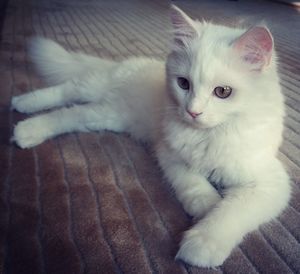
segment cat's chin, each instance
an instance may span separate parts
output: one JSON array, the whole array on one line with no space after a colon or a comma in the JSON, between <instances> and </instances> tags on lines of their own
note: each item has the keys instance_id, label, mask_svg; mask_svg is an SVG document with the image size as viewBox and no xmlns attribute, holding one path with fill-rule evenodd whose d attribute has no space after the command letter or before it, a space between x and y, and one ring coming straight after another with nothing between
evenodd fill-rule
<instances>
[{"instance_id":1,"label":"cat's chin","mask_svg":"<svg viewBox=\"0 0 300 274\"><path fill-rule=\"evenodd\" d=\"M193 127L197 129L210 129L215 127L218 125L208 125L200 123L194 123Z\"/></svg>"}]
</instances>

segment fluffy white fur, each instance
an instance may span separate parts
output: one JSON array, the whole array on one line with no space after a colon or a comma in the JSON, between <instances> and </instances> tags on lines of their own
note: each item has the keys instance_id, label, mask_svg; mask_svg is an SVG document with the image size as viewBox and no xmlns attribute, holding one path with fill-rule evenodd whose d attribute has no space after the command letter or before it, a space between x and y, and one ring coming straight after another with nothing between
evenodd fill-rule
<instances>
[{"instance_id":1,"label":"fluffy white fur","mask_svg":"<svg viewBox=\"0 0 300 274\"><path fill-rule=\"evenodd\" d=\"M40 39L34 40L31 47L31 55L40 72L58 85L12 98L12 107L19 112L30 113L58 107L62 108L20 122L15 126L13 139L21 148L29 148L39 144L49 138L63 133L76 131L111 130L118 132L126 131L136 138L152 142L162 170L174 189L186 212L195 217L198 222L186 232L176 257L196 266L212 267L222 264L232 250L242 239L244 235L278 215L288 203L290 195L289 179L281 164L276 158L276 153L281 142L283 125L284 105L277 73L272 36L264 26L257 26L247 30L232 28L194 21L176 7L172 6L171 17L174 28L174 46L166 63L146 58L132 58L118 63L66 51L52 41ZM222 100L213 94L215 86L229 86L233 89L231 97ZM191 87L188 92L177 85L177 76L189 79ZM221 195L210 183L224 188ZM202 113L193 119L187 111Z\"/></svg>"}]
</instances>

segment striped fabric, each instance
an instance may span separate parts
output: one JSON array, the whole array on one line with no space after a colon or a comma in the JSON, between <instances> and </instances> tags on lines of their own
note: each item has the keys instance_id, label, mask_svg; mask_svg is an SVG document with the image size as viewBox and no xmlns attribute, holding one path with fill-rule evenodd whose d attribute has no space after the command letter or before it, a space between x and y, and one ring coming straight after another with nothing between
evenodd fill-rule
<instances>
[{"instance_id":1,"label":"striped fabric","mask_svg":"<svg viewBox=\"0 0 300 274\"><path fill-rule=\"evenodd\" d=\"M193 222L184 212L162 175L149 149L122 134L108 133L71 134L55 138L33 149L22 150L9 143L13 124L27 116L9 111L10 96L24 93L44 85L34 72L25 52L26 39L34 35L47 36L68 48L117 60L131 55L165 58L171 38L167 1L153 0L69 0L65 1L47 0L9 0L5 13L0 44L0 212L0 273L11 274L27 273L32 274L123 273L136 274L159 273L201 273L205 274L222 273L236 274L241 273L300 273L300 88L300 45L299 10L286 5L265 1L208 1L174 1L194 18L203 18L231 25L242 18L251 22L263 19L269 24L274 34L279 57L283 91L285 95L288 115L285 122L284 142L279 155L287 166L294 181L294 194L289 207L279 218L247 236L244 242L236 248L223 266L215 269L204 269L190 266L173 260L183 233Z\"/></svg>"}]
</instances>

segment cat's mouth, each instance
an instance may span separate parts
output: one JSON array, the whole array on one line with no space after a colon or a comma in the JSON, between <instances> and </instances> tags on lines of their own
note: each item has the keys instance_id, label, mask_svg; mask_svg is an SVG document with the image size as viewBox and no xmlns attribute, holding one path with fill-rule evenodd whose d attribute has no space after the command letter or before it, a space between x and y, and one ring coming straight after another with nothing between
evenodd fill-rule
<instances>
[{"instance_id":1,"label":"cat's mouth","mask_svg":"<svg viewBox=\"0 0 300 274\"><path fill-rule=\"evenodd\" d=\"M207 123L206 123L199 117L195 118L192 118L185 116L183 118L184 121L187 125L196 129L204 129L213 127L216 125L211 125Z\"/></svg>"},{"instance_id":2,"label":"cat's mouth","mask_svg":"<svg viewBox=\"0 0 300 274\"><path fill-rule=\"evenodd\" d=\"M213 128L219 125L221 123L219 123L212 118L211 119L207 119L209 118L204 116L206 114L199 115L199 116L194 118L189 115L186 115L185 112L182 116L182 120L190 127L192 127L196 129L204 129Z\"/></svg>"}]
</instances>

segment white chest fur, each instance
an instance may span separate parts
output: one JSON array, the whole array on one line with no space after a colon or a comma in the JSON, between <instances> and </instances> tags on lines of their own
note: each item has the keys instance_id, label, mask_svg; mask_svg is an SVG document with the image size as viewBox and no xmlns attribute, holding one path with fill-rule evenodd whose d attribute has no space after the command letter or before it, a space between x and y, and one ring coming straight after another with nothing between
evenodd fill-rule
<instances>
[{"instance_id":1,"label":"white chest fur","mask_svg":"<svg viewBox=\"0 0 300 274\"><path fill-rule=\"evenodd\" d=\"M249 129L248 127L239 125L222 126L214 129L196 129L189 127L177 122L171 122L166 126L165 131L164 145L168 147L170 158L182 161L192 170L201 174L213 182L228 185L246 183L250 182L253 178L253 174L256 174L261 161L268 158L267 147L265 137L263 133L266 129L262 126Z\"/></svg>"}]
</instances>

